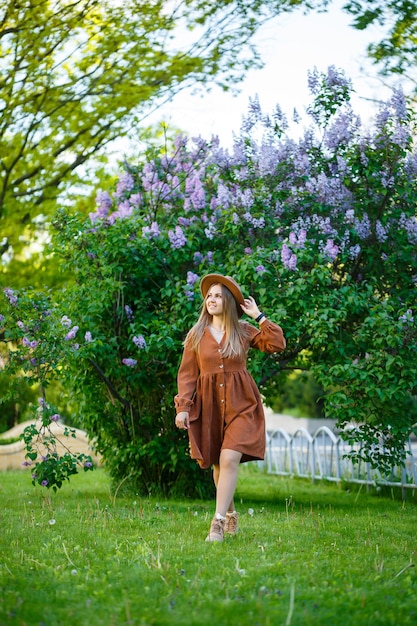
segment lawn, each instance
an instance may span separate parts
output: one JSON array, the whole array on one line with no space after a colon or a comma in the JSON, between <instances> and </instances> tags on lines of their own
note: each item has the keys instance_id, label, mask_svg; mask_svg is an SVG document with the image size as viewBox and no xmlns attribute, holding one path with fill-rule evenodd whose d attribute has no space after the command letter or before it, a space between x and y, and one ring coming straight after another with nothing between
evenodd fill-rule
<instances>
[{"instance_id":1,"label":"lawn","mask_svg":"<svg viewBox=\"0 0 417 626\"><path fill-rule=\"evenodd\" d=\"M241 532L221 544L209 544L204 541L213 511L213 502L118 495L115 500L104 469L73 477L57 494L32 486L26 471L0 474L0 546L0 626L129 626L151 625L276 626L397 625L417 624L416 526L417 499L411 492L405 502L339 486L267 475L253 466L244 466L241 471L237 494Z\"/></svg>"}]
</instances>

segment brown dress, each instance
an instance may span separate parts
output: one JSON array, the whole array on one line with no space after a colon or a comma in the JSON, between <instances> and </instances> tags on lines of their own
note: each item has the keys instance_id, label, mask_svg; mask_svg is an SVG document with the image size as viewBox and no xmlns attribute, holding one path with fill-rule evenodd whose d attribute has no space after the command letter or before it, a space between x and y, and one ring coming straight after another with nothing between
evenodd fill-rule
<instances>
[{"instance_id":1,"label":"brown dress","mask_svg":"<svg viewBox=\"0 0 417 626\"><path fill-rule=\"evenodd\" d=\"M234 450L242 453L241 462L264 459L265 450L265 419L260 394L254 381L246 367L246 356L242 358L232 357L224 358L222 354L223 339L219 344L207 327L200 343L199 354L185 347L178 375L178 393L175 397L176 412L188 411L190 420L189 436L191 457L197 460L200 466L205 469L219 462L221 448ZM284 350L286 345L281 327L267 319L261 324L259 329L245 322L241 322L248 329L247 350L252 347L267 353L272 353Z\"/></svg>"}]
</instances>

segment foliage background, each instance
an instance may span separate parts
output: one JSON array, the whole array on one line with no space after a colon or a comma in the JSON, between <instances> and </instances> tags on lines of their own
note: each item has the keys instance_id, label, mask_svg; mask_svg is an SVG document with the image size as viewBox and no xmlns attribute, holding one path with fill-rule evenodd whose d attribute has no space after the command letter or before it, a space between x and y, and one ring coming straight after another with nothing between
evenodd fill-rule
<instances>
[{"instance_id":1,"label":"foliage background","mask_svg":"<svg viewBox=\"0 0 417 626\"><path fill-rule=\"evenodd\" d=\"M367 459L385 471L404 458L404 444L417 420L415 383L417 376L415 308L417 226L415 208L417 163L413 144L414 120L400 91L377 114L373 132L363 131L350 105L351 83L342 73L331 66L325 75L314 71L308 76L312 100L309 110L312 124L295 140L287 133L288 123L278 105L271 117L264 114L255 98L230 155L217 142L177 136L172 144L150 148L145 159L126 163L114 190L99 190L95 210L87 216L63 208L54 218L53 258L74 280L58 294L7 291L6 340L16 342L9 364L16 374L23 369L25 380L38 384L44 402L47 398L47 385L56 375L77 403L77 422L94 437L113 478L133 481L140 490L204 494L211 481L188 459L186 439L173 428L173 398L184 336L195 320L200 303L198 280L206 272L217 271L233 275L274 321L283 325L288 344L286 352L276 355L251 354L249 366L268 403L276 392L276 378L291 370L309 370L325 391L325 412L338 420L341 427L357 424L349 435L356 443L355 459Z\"/></svg>"}]
</instances>

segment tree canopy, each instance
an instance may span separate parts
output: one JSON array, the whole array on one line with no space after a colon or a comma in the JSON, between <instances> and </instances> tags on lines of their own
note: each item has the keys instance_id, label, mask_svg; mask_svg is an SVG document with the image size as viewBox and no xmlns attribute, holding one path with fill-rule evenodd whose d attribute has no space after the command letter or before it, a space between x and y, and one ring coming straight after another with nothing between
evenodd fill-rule
<instances>
[{"instance_id":1,"label":"tree canopy","mask_svg":"<svg viewBox=\"0 0 417 626\"><path fill-rule=\"evenodd\" d=\"M39 231L56 208L57 197L63 203L64 193L68 188L81 190L92 158L103 154L106 147L116 138L139 133L148 112L180 89L198 83L207 87L215 81L227 89L238 82L247 68L261 62L251 43L252 35L263 21L279 12L291 9L294 2L222 0L210 3L193 0L178 1L156 0L11 0L0 7L0 198L1 252L5 260L33 241L34 232Z\"/></svg>"},{"instance_id":2,"label":"tree canopy","mask_svg":"<svg viewBox=\"0 0 417 626\"><path fill-rule=\"evenodd\" d=\"M178 136L173 146L152 149L140 161L127 163L114 189L99 190L89 217L64 208L55 216L54 257L73 274L74 282L55 296L6 289L3 298L5 339L13 347L7 368L39 387L40 411L46 422L57 413L48 396L48 382L56 375L79 403L78 422L94 437L112 475L119 480L132 475L141 489L194 492L205 488L204 481L187 455L187 439L175 430L173 401L183 338L196 319L200 305L199 280L206 272L217 271L234 276L247 294L252 294L269 317L283 326L287 341L287 350L277 355L251 354L250 367L267 401L290 370L310 370L325 389L326 415L335 418L353 444L353 458L368 460L388 473L392 464L405 462L404 444L417 422L417 331L416 320L417 250L416 189L417 159L413 142L415 120L401 92L394 91L391 100L380 107L372 131L364 131L350 104L351 82L332 66L327 73L310 72L309 83L312 98L309 108L310 123L295 140L280 107L267 116L255 98L230 154L217 142Z\"/></svg>"},{"instance_id":3,"label":"tree canopy","mask_svg":"<svg viewBox=\"0 0 417 626\"><path fill-rule=\"evenodd\" d=\"M359 30L364 30L375 25L379 25L385 29L385 33L381 41L371 43L368 47L368 53L380 69L382 76L402 76L413 82L415 86L414 90L417 94L417 77L415 71L417 56L417 4L408 0L353 0L346 2L343 8L354 17L352 26Z\"/></svg>"}]
</instances>

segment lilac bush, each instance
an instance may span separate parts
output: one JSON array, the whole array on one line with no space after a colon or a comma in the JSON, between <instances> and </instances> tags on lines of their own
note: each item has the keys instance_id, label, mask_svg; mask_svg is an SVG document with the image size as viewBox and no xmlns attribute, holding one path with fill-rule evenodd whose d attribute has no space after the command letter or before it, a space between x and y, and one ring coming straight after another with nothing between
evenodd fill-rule
<instances>
[{"instance_id":1,"label":"lilac bush","mask_svg":"<svg viewBox=\"0 0 417 626\"><path fill-rule=\"evenodd\" d=\"M356 446L353 458L369 460L384 471L404 460L404 443L417 423L416 396L417 365L415 311L417 277L416 156L413 144L414 119L399 91L378 111L373 129L363 129L350 104L351 84L344 74L333 67L323 74L314 71L308 79L313 101L308 109L311 122L297 140L291 136L287 122L279 106L270 117L262 112L258 99L253 101L231 151L224 150L217 139L176 137L171 149L150 149L140 162L127 162L114 190L98 190L96 207L87 217L64 209L55 218L54 252L58 261L73 273L74 282L56 298L44 341L9 321L13 318L26 323L17 295L11 289L4 295L8 308L4 321L10 341L20 338L19 351L25 350L25 365L34 374L42 358L42 375L58 374L79 402L79 422L94 438L114 479L132 478L140 490L205 494L210 481L187 456L187 440L173 426L173 398L184 336L195 320L200 301L198 278L211 270L233 275L248 293L252 293L268 316L284 326L288 349L278 356L251 355L250 365L267 401L287 372L299 368L310 369L324 388L327 414L337 419L340 427L355 424L345 434Z\"/></svg>"}]
</instances>

